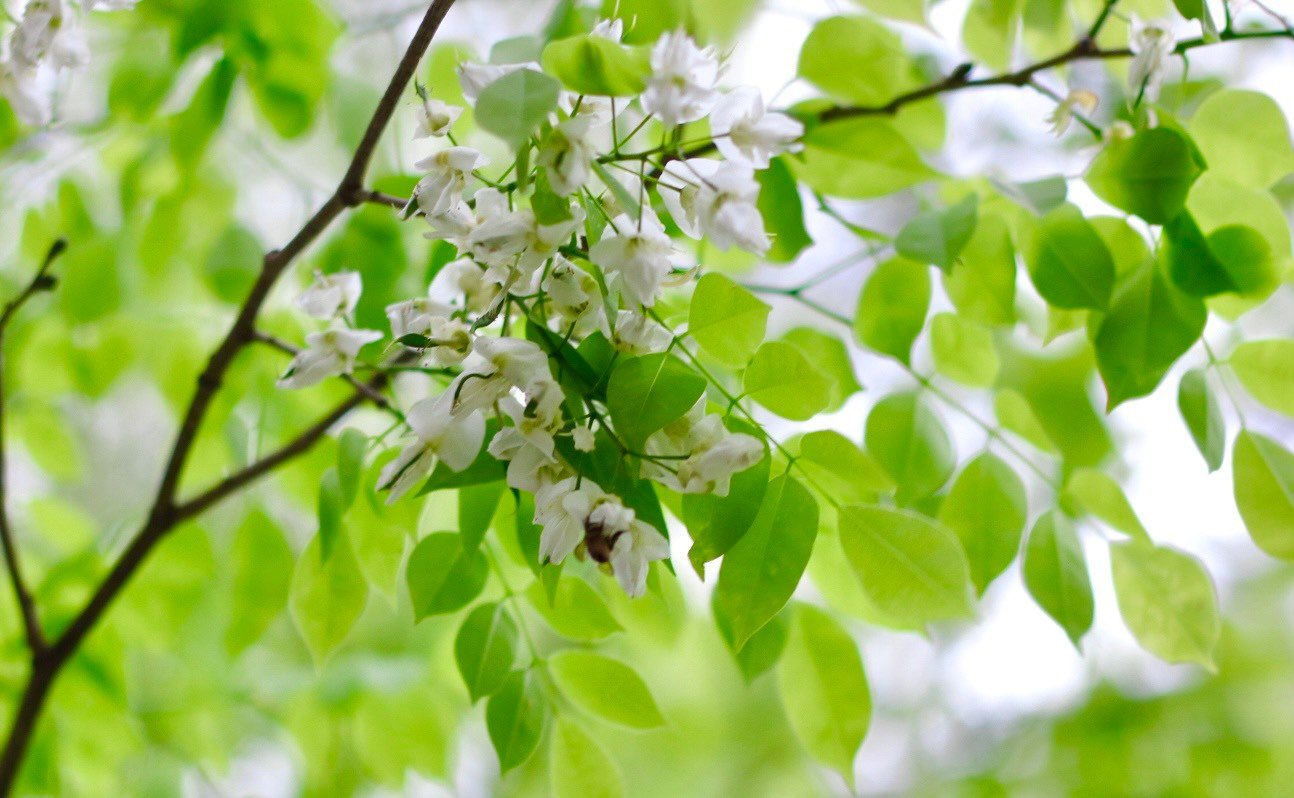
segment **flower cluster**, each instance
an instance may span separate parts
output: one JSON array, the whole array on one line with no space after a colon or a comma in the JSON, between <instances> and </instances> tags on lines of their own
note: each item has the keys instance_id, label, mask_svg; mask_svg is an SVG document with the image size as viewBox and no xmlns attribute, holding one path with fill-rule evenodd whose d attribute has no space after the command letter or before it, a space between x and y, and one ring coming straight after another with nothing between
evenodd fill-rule
<instances>
[{"instance_id":1,"label":"flower cluster","mask_svg":"<svg viewBox=\"0 0 1294 798\"><path fill-rule=\"evenodd\" d=\"M54 86L58 73L64 68L77 68L89 63L89 53L80 24L78 9L68 0L29 0L18 22L0 44L0 94L8 100L17 116L24 124L39 126L47 125L52 119ZM80 11L131 9L139 0L84 0L80 4Z\"/></svg>"},{"instance_id":2,"label":"flower cluster","mask_svg":"<svg viewBox=\"0 0 1294 798\"><path fill-rule=\"evenodd\" d=\"M445 143L415 165L422 175L405 210L406 218L420 215L427 226L426 237L451 244L458 256L437 271L425 294L386 308L397 356L442 379L441 387L407 409L408 440L380 474L379 485L393 501L426 479L439 466L461 472L485 453L505 463L508 486L533 494L541 561L557 563L574 553L608 567L631 597L644 592L649 564L670 554L663 531L645 520L611 484L600 484L586 466L598 450L618 448L617 456L637 461L640 475L676 492L727 495L731 477L764 457L764 442L728 428L703 395L690 411L649 436L637 452L626 445L604 400L565 385L553 341L566 348L596 337L617 358L668 352L677 340L652 310L664 289L692 279L659 208L681 235L762 255L771 246L758 207L757 169L767 168L772 157L796 148L803 126L786 115L768 111L757 89L719 90L721 66L716 54L680 32L669 32L653 46L642 93L629 99L565 93L507 171L491 180L485 154L457 142L452 131L464 109L441 102L419 87L417 137ZM333 323L328 330L311 334L279 383L286 388L304 387L330 374L348 374L361 347L381 334L355 328L348 322L361 290L357 273L320 275L297 303L309 316ZM492 84L520 70L541 70L536 63L461 65L462 94L472 104ZM707 118L719 159L682 157L682 127ZM619 22L602 22L589 34L618 44L623 30Z\"/></svg>"}]
</instances>

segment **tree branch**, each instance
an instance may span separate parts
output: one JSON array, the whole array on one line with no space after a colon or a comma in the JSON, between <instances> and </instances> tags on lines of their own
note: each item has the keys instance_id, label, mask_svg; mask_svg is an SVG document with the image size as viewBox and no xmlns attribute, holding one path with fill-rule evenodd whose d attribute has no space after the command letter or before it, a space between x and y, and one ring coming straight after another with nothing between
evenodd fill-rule
<instances>
[{"instance_id":1,"label":"tree branch","mask_svg":"<svg viewBox=\"0 0 1294 798\"><path fill-rule=\"evenodd\" d=\"M7 509L6 449L4 443L3 337L11 321L21 307L37 293L51 290L56 282L48 273L54 262L66 248L67 241L59 238L50 248L33 278L21 293L7 304L0 316L0 540L14 595L21 614L26 639L34 660L43 654L47 646L41 627L34 599L24 579Z\"/></svg>"},{"instance_id":2,"label":"tree branch","mask_svg":"<svg viewBox=\"0 0 1294 798\"><path fill-rule=\"evenodd\" d=\"M336 190L283 248L266 253L259 275L230 328L197 379L197 387L178 429L152 506L142 528L78 614L58 638L34 657L33 667L0 758L0 796L10 794L45 699L57 675L158 542L181 521L192 517L234 491L308 449L340 418L368 397L360 391L280 450L186 502L176 504L177 486L208 409L236 355L256 338L255 321L269 293L288 265L324 232L343 211L364 201L362 184L381 137L398 106L401 97L454 0L433 0L401 59Z\"/></svg>"}]
</instances>

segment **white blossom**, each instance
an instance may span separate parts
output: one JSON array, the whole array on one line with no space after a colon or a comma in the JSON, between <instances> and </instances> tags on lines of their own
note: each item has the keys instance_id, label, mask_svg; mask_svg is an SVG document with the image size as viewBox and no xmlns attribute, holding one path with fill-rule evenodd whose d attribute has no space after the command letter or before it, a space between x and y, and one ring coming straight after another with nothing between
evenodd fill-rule
<instances>
[{"instance_id":1,"label":"white blossom","mask_svg":"<svg viewBox=\"0 0 1294 798\"><path fill-rule=\"evenodd\" d=\"M22 67L13 63L0 61L0 94L8 100L15 114L22 123L35 127L41 127L48 124L53 118L52 97L52 89L47 85L50 81L49 70L41 70L35 67Z\"/></svg>"},{"instance_id":2,"label":"white blossom","mask_svg":"<svg viewBox=\"0 0 1294 798\"><path fill-rule=\"evenodd\" d=\"M536 163L545 169L550 187L560 196L568 196L583 187L590 174L590 165L595 155L588 138L591 119L577 116L557 126L545 137L537 155Z\"/></svg>"},{"instance_id":3,"label":"white blossom","mask_svg":"<svg viewBox=\"0 0 1294 798\"><path fill-rule=\"evenodd\" d=\"M419 208L430 217L450 210L460 200L468 178L472 171L485 164L485 159L479 151L468 147L455 146L439 151L428 157L417 162L415 167L428 173L415 187L414 194Z\"/></svg>"},{"instance_id":4,"label":"white blossom","mask_svg":"<svg viewBox=\"0 0 1294 798\"><path fill-rule=\"evenodd\" d=\"M306 336L307 347L296 354L277 383L279 388L293 389L311 386L330 376L351 373L359 351L364 345L381 339L384 334L375 330L335 328L324 331L311 333Z\"/></svg>"},{"instance_id":5,"label":"white blossom","mask_svg":"<svg viewBox=\"0 0 1294 798\"><path fill-rule=\"evenodd\" d=\"M589 35L604 38L618 43L622 41L624 28L623 20L617 18L604 19L599 20L590 31Z\"/></svg>"},{"instance_id":6,"label":"white blossom","mask_svg":"<svg viewBox=\"0 0 1294 798\"><path fill-rule=\"evenodd\" d=\"M1100 98L1093 92L1081 89L1075 89L1059 102L1047 119L1052 134L1059 137L1068 129L1074 117L1074 109L1079 109L1086 113L1090 113L1096 108Z\"/></svg>"},{"instance_id":7,"label":"white blossom","mask_svg":"<svg viewBox=\"0 0 1294 798\"><path fill-rule=\"evenodd\" d=\"M432 280L428 290L429 297L436 302L452 304L456 303L466 309L479 312L490 306L498 295L498 286L486 283L482 267L471 259L459 258L444 265Z\"/></svg>"},{"instance_id":8,"label":"white blossom","mask_svg":"<svg viewBox=\"0 0 1294 798\"><path fill-rule=\"evenodd\" d=\"M549 562L560 563L576 549L586 536L586 525L594 503L607 495L589 479L580 480L575 477L569 477L560 481L541 485L535 493L535 508L534 523L542 527L539 550L540 564Z\"/></svg>"},{"instance_id":9,"label":"white blossom","mask_svg":"<svg viewBox=\"0 0 1294 798\"><path fill-rule=\"evenodd\" d=\"M54 66L77 67L85 65L89 58L87 45L74 15L63 0L29 0L22 18L9 37L10 58L20 67L36 67L48 58Z\"/></svg>"},{"instance_id":10,"label":"white blossom","mask_svg":"<svg viewBox=\"0 0 1294 798\"><path fill-rule=\"evenodd\" d=\"M711 132L716 146L725 157L732 160L747 163L758 169L767 168L772 157L781 153L801 149L796 143L804 131L803 124L784 114L767 112L760 91L752 87L743 87L732 91L719 100L711 114Z\"/></svg>"},{"instance_id":11,"label":"white blossom","mask_svg":"<svg viewBox=\"0 0 1294 798\"><path fill-rule=\"evenodd\" d=\"M546 356L536 344L527 340L508 337L479 336L474 342L472 354L464 362L464 370L451 385L449 391L454 394L454 414L463 414L488 407L514 387L523 390L543 379L551 379Z\"/></svg>"},{"instance_id":12,"label":"white blossom","mask_svg":"<svg viewBox=\"0 0 1294 798\"><path fill-rule=\"evenodd\" d=\"M462 113L463 108L449 104L425 94L421 99L421 106L419 110L418 125L415 132L415 137L419 138L432 137L442 137L448 134L453 125Z\"/></svg>"},{"instance_id":13,"label":"white blossom","mask_svg":"<svg viewBox=\"0 0 1294 798\"><path fill-rule=\"evenodd\" d=\"M584 335L596 329L611 337L600 290L596 280L592 274L576 265L561 254L554 256L540 287L544 292L556 313L561 317L563 325L574 325L575 334Z\"/></svg>"},{"instance_id":14,"label":"white blossom","mask_svg":"<svg viewBox=\"0 0 1294 798\"><path fill-rule=\"evenodd\" d=\"M1176 45L1176 40L1167 21L1143 21L1134 16L1131 21L1130 48L1134 54L1128 73L1129 90L1135 98L1141 96L1152 102L1158 99L1170 57Z\"/></svg>"},{"instance_id":15,"label":"white blossom","mask_svg":"<svg viewBox=\"0 0 1294 798\"><path fill-rule=\"evenodd\" d=\"M626 214L616 217L602 239L590 250L590 258L617 281L625 297L632 303L652 306L664 280L671 270L672 243L658 219L645 207L638 221Z\"/></svg>"},{"instance_id":16,"label":"white blossom","mask_svg":"<svg viewBox=\"0 0 1294 798\"><path fill-rule=\"evenodd\" d=\"M348 316L353 312L362 293L362 276L356 271L344 271L330 274L316 273L314 283L299 295L295 301L298 307L310 317L322 320L328 320Z\"/></svg>"},{"instance_id":17,"label":"white blossom","mask_svg":"<svg viewBox=\"0 0 1294 798\"><path fill-rule=\"evenodd\" d=\"M771 244L764 229L763 219L757 206L759 185L749 167L726 161L701 183L696 200L696 204L700 225L706 236L718 249L725 250L734 245L758 255L763 255Z\"/></svg>"},{"instance_id":18,"label":"white blossom","mask_svg":"<svg viewBox=\"0 0 1294 798\"><path fill-rule=\"evenodd\" d=\"M485 428L483 415L476 412L458 415L451 413L452 393L447 392L421 400L412 406L405 417L414 435L414 440L405 446L396 458L387 464L379 474L378 489L390 491L387 503L395 501L420 480L430 474L438 458L454 471L462 471L474 461L482 446Z\"/></svg>"},{"instance_id":19,"label":"white blossom","mask_svg":"<svg viewBox=\"0 0 1294 798\"><path fill-rule=\"evenodd\" d=\"M409 334L427 335L431 328L433 317L447 317L454 311L451 306L428 297L417 297L388 305L385 311L394 338L399 339Z\"/></svg>"},{"instance_id":20,"label":"white blossom","mask_svg":"<svg viewBox=\"0 0 1294 798\"><path fill-rule=\"evenodd\" d=\"M610 561L615 577L628 597L637 598L645 593L649 562L667 559L670 553L668 541L653 526L635 518L624 533L615 538Z\"/></svg>"},{"instance_id":21,"label":"white blossom","mask_svg":"<svg viewBox=\"0 0 1294 798\"><path fill-rule=\"evenodd\" d=\"M582 452L593 452L596 447L596 437L591 427L586 424L579 424L574 426L571 432L572 442L575 449Z\"/></svg>"},{"instance_id":22,"label":"white blossom","mask_svg":"<svg viewBox=\"0 0 1294 798\"><path fill-rule=\"evenodd\" d=\"M644 314L631 310L620 310L617 315L613 341L616 348L630 354L647 354L665 351L673 341L673 335L670 330Z\"/></svg>"},{"instance_id":23,"label":"white blossom","mask_svg":"<svg viewBox=\"0 0 1294 798\"><path fill-rule=\"evenodd\" d=\"M665 126L670 127L700 119L709 111L717 96L715 88L719 73L718 59L711 48L701 48L682 30L664 33L654 46L651 55L652 72L641 98L642 107L649 113L656 115Z\"/></svg>"}]
</instances>

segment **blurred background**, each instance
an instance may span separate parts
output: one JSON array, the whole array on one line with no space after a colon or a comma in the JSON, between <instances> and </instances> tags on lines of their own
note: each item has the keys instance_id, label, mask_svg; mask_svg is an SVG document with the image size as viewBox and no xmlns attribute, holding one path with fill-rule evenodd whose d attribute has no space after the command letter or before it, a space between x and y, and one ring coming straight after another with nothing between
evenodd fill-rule
<instances>
[{"instance_id":1,"label":"blurred background","mask_svg":"<svg viewBox=\"0 0 1294 798\"><path fill-rule=\"evenodd\" d=\"M235 91L218 129L208 130L184 112L221 69L218 49L202 43L177 67L171 39L219 14L218 3L142 0L137 19L104 15L88 30L93 61L59 92L59 124L32 135L0 119L0 271L15 286L56 234L76 239L54 309L17 326L11 345L14 510L33 556L42 599L56 616L74 610L111 552L144 511L176 410L252 274L257 251L284 241L329 192L425 3L402 0L327 0L323 17L339 33L307 132L286 140L273 134L247 91ZM224 506L166 543L62 685L33 757L35 782L51 794L167 795L178 782L186 795L528 795L543 791L537 776L514 773L500 783L479 707L471 711L448 652L457 622L435 618L409 630L408 601L394 585L409 530L453 527L453 499L367 509L350 526L360 568L374 592L346 647L317 672L283 609L292 559L314 531L315 474L336 454L324 447L246 500ZM857 795L1288 795L1294 777L1294 572L1257 552L1236 514L1227 467L1209 475L1176 411L1174 375L1155 393L1108 416L1109 434L1121 441L1128 495L1153 537L1199 555L1216 578L1226 620L1217 675L1158 661L1135 645L1117 615L1104 545L1086 546L1097 600L1096 624L1078 650L1028 597L1015 566L988 590L976 623L937 629L928 637L873 626L830 544L819 545L801 596L852 615L876 708L870 733L854 766ZM847 795L845 780L809 762L787 726L772 676L745 684L706 616L708 584L680 566L678 585L631 604L613 590L604 594L616 623L628 630L606 644L640 666L670 723L666 729L639 734L608 728L600 739L619 761L631 796ZM1054 102L1025 88L961 92L946 98L947 140L926 158L946 174L1011 182L1081 174L1096 148L1081 128L1058 140L1044 122ZM817 18L862 10L847 0L699 0L694 6L729 56L725 84L757 84L772 105L789 105L813 93L794 81L799 46ZM299 264L270 307L270 327L293 339L303 334L286 301L319 265L367 263L365 313L380 314L384 296L414 296L428 267L428 244L382 208L362 210ZM195 469L195 482L251 456L341 394L285 395L271 388L282 361L269 350L241 360ZM1164 103L1188 106L1221 84L1263 90L1294 115L1294 45L1281 41L1204 47L1170 73ZM453 65L545 25L556 0L459 0L421 74L434 92L453 97ZM849 316L870 267L885 256L809 203L807 224L815 243L791 268L725 260L751 282L790 285L845 258L854 263L814 290L821 303ZM904 41L936 77L968 59L957 43L967 2L945 0L928 11L929 25L900 25ZM851 350L863 392L810 424L859 438L868 407L907 378L885 360ZM1122 72L1099 62L1041 78L1052 91L1087 88L1103 97L1093 119L1108 125L1122 99ZM379 186L407 193L418 150L410 102L378 155ZM834 202L848 220L893 234L922 204L918 190L882 202ZM1241 325L1245 336L1294 335L1294 295L1287 285ZM310 47L310 25L267 5L263 45ZM5 610L0 683L11 699L24 671L15 614ZM829 322L787 302L775 305L769 332ZM1294 426L1245 403L1250 426L1287 443ZM986 445L979 429L946 412L964 458ZM284 528L283 545L253 546L256 524ZM1168 3L1120 3L1120 13L1167 14ZM959 399L991 418L990 398L961 390ZM1089 211L1104 207L1074 181L1070 198ZM1238 331L1220 325L1205 337L1224 350ZM296 126L290 95L277 131ZM1294 188L1287 180L1276 191L1288 213ZM1096 3L1071 3L1070 12L1091 19ZM1271 22L1251 3L1238 18ZM353 423L378 432L382 420L361 415ZM915 367L928 370L928 350L918 343ZM1028 319L1030 287L1021 281L1021 312ZM1174 374L1205 361L1193 350ZM686 535L679 534L675 561L686 562ZM769 415L770 430L799 431Z\"/></svg>"}]
</instances>

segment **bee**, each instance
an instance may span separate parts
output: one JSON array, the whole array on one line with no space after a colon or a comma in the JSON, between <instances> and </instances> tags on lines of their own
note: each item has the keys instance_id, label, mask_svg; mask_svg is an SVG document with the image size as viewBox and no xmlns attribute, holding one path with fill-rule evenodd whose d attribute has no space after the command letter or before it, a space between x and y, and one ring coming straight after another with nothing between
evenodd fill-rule
<instances>
[{"instance_id":1,"label":"bee","mask_svg":"<svg viewBox=\"0 0 1294 798\"><path fill-rule=\"evenodd\" d=\"M621 535L625 534L625 530L620 530L609 536L604 533L604 529L602 523L586 523L585 547L589 557L599 564L609 563L616 542Z\"/></svg>"}]
</instances>

